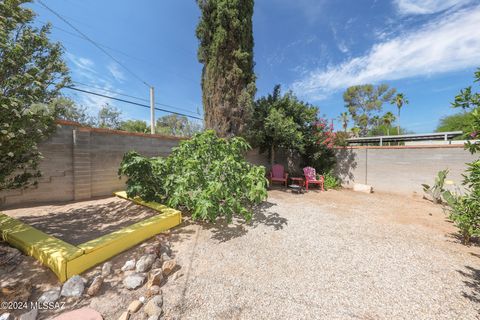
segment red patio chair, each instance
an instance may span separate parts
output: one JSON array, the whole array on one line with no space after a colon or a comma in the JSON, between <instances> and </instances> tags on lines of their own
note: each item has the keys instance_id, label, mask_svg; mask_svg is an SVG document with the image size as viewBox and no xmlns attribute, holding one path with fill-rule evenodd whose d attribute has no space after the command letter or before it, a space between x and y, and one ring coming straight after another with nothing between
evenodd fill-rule
<instances>
[{"instance_id":1,"label":"red patio chair","mask_svg":"<svg viewBox=\"0 0 480 320\"><path fill-rule=\"evenodd\" d=\"M288 177L288 173L285 172L284 167L285 166L278 164L274 164L276 165L273 165L271 170L269 180L271 185L274 182L280 182L287 186Z\"/></svg>"},{"instance_id":2,"label":"red patio chair","mask_svg":"<svg viewBox=\"0 0 480 320\"><path fill-rule=\"evenodd\" d=\"M324 177L320 175L320 179L317 179L316 174L316 170L312 167L304 167L303 170L305 178L305 183L306 191L308 191L309 184L313 184L318 185L321 189L321 191L324 191Z\"/></svg>"}]
</instances>

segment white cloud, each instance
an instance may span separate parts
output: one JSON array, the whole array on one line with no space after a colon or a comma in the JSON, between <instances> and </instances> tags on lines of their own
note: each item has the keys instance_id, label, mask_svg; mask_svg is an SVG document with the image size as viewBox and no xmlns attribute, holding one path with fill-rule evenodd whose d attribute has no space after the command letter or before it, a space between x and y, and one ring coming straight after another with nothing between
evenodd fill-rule
<instances>
[{"instance_id":1,"label":"white cloud","mask_svg":"<svg viewBox=\"0 0 480 320\"><path fill-rule=\"evenodd\" d=\"M95 63L91 60L87 58L75 55L71 53L67 53L66 55L71 64L70 66L73 80L90 86L86 87L81 84L74 84L83 89L91 90L96 92L105 93L111 96L117 97L116 93L102 91L102 90L117 91L121 91L114 87L111 80L103 77L95 70ZM114 103L111 99L80 92L68 92L74 95L73 99L79 104L85 106L94 115L98 110L100 108L107 103L112 104Z\"/></svg>"},{"instance_id":2,"label":"white cloud","mask_svg":"<svg viewBox=\"0 0 480 320\"><path fill-rule=\"evenodd\" d=\"M473 0L394 0L395 5L400 14L407 15L426 14L430 14L440 12L450 8L455 7L461 6L472 1Z\"/></svg>"},{"instance_id":3,"label":"white cloud","mask_svg":"<svg viewBox=\"0 0 480 320\"><path fill-rule=\"evenodd\" d=\"M124 74L120 69L116 63L110 63L107 68L111 74L117 81L122 82L126 80L126 78Z\"/></svg>"},{"instance_id":4,"label":"white cloud","mask_svg":"<svg viewBox=\"0 0 480 320\"><path fill-rule=\"evenodd\" d=\"M419 29L375 45L371 49L366 55L353 58L341 64L312 71L302 78L292 84L292 89L300 95L313 99L320 100L324 98L334 91L340 90L352 85L421 76L426 76L478 66L480 62L480 6L463 10L448 15L444 15Z\"/></svg>"}]
</instances>

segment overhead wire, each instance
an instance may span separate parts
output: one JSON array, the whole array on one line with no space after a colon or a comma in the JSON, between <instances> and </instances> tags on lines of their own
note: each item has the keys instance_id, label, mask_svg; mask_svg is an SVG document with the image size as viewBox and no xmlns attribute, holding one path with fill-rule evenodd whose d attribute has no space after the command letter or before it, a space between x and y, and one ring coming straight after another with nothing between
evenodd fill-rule
<instances>
[{"instance_id":1,"label":"overhead wire","mask_svg":"<svg viewBox=\"0 0 480 320\"><path fill-rule=\"evenodd\" d=\"M71 81L75 84L76 84L92 88L106 92L126 97L146 102L149 102L150 100L143 98L134 96L116 91L108 89L103 88L98 86L87 84L77 81ZM175 109L180 110L186 112L199 114L198 112L194 112L187 109L176 106L171 105L157 102L155 102L155 105L157 105Z\"/></svg>"},{"instance_id":2,"label":"overhead wire","mask_svg":"<svg viewBox=\"0 0 480 320\"><path fill-rule=\"evenodd\" d=\"M90 94L102 97L107 98L121 102L134 105L139 106L146 108L150 108L150 105L143 104L119 98L107 95L82 89L71 86L65 86L65 88L76 91ZM158 111L166 112L174 114L191 118L199 120L203 120L202 118L182 113L155 107L154 109Z\"/></svg>"},{"instance_id":3,"label":"overhead wire","mask_svg":"<svg viewBox=\"0 0 480 320\"><path fill-rule=\"evenodd\" d=\"M121 66L129 73L138 80L148 87L152 86L149 84L129 68L103 48L103 47L93 40L80 30L71 23L61 15L49 7L41 0L37 0L39 4L56 16L68 25L78 33L86 40L96 47L106 55L116 62L117 64Z\"/></svg>"}]
</instances>

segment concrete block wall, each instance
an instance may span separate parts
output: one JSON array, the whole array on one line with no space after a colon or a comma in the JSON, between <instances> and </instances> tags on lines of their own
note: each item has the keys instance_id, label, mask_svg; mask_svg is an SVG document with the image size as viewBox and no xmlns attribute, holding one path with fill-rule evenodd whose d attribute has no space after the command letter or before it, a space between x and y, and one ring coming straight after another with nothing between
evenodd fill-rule
<instances>
[{"instance_id":1,"label":"concrete block wall","mask_svg":"<svg viewBox=\"0 0 480 320\"><path fill-rule=\"evenodd\" d=\"M456 185L461 185L462 175L465 171L467 162L471 162L478 158L471 154L460 145L424 145L426 146L368 147L354 147L340 148L336 149L337 161L336 174L341 178L345 187L352 187L354 183L370 184L376 191L405 194L423 194L422 184L433 184L438 171L445 169L450 169L448 179L454 181Z\"/></svg>"},{"instance_id":2,"label":"concrete block wall","mask_svg":"<svg viewBox=\"0 0 480 320\"><path fill-rule=\"evenodd\" d=\"M117 172L124 154L130 150L134 150L146 156L167 156L171 151L172 147L177 146L181 138L175 137L121 132L113 130L82 127L75 123L64 121L58 121L59 128L48 140L38 146L44 157L40 165L43 176L36 187L31 187L27 189L0 192L0 207L21 206L65 201L82 200L111 195L115 191L124 189L124 180L118 177Z\"/></svg>"}]
</instances>

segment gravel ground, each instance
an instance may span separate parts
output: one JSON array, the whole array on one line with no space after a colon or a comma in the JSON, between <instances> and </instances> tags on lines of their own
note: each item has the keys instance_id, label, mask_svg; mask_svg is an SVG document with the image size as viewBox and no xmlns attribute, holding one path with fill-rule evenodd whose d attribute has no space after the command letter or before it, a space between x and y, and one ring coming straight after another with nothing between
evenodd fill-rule
<instances>
[{"instance_id":1,"label":"gravel ground","mask_svg":"<svg viewBox=\"0 0 480 320\"><path fill-rule=\"evenodd\" d=\"M220 226L189 224L172 231L173 249L182 267L182 277L164 286L166 318L197 319L480 319L480 251L478 246L468 247L461 245L452 233L456 230L445 218L441 208L421 199L383 194L360 194L349 191L310 192L304 195L297 195L281 191L271 191L268 200L250 225L236 223Z\"/></svg>"}]
</instances>

